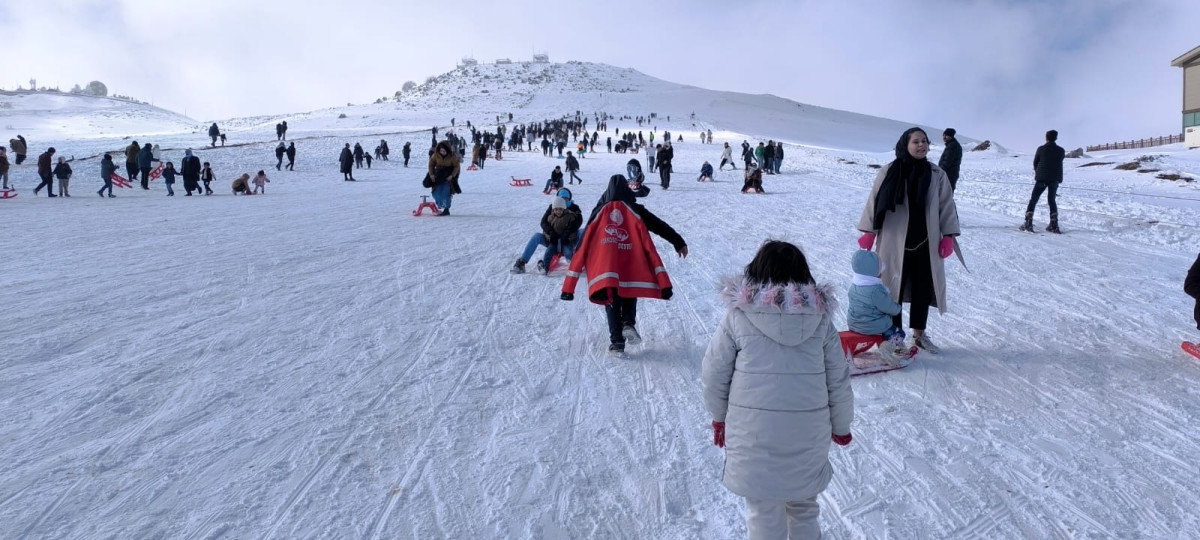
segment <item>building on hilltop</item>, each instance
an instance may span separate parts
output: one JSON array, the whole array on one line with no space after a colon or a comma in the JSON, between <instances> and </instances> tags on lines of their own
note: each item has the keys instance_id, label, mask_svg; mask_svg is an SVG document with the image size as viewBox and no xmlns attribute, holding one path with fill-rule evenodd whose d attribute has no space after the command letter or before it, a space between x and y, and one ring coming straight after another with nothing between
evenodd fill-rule
<instances>
[{"instance_id":1,"label":"building on hilltop","mask_svg":"<svg viewBox=\"0 0 1200 540\"><path fill-rule=\"evenodd\" d=\"M550 59L548 54L543 53L539 54L533 54L533 63L550 63Z\"/></svg>"},{"instance_id":2,"label":"building on hilltop","mask_svg":"<svg viewBox=\"0 0 1200 540\"><path fill-rule=\"evenodd\" d=\"M474 66L478 64L477 60L471 57L464 57L460 62L459 67Z\"/></svg>"},{"instance_id":3,"label":"building on hilltop","mask_svg":"<svg viewBox=\"0 0 1200 540\"><path fill-rule=\"evenodd\" d=\"M1184 139L1185 145L1189 148L1200 147L1200 45L1172 61L1170 65L1183 68L1183 103L1182 108Z\"/></svg>"},{"instance_id":4,"label":"building on hilltop","mask_svg":"<svg viewBox=\"0 0 1200 540\"><path fill-rule=\"evenodd\" d=\"M507 58L501 58L495 60L495 64L498 65L503 65L512 64L512 63L511 59Z\"/></svg>"}]
</instances>

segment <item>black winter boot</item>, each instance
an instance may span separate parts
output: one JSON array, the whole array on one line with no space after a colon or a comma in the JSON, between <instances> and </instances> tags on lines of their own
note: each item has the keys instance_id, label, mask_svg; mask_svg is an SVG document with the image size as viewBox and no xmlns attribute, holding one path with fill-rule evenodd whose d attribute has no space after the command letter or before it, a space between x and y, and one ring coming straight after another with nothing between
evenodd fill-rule
<instances>
[{"instance_id":1,"label":"black winter boot","mask_svg":"<svg viewBox=\"0 0 1200 540\"><path fill-rule=\"evenodd\" d=\"M518 258L515 264L510 270L510 272L516 274L520 274L525 273L526 269L525 268L526 260Z\"/></svg>"},{"instance_id":2,"label":"black winter boot","mask_svg":"<svg viewBox=\"0 0 1200 540\"><path fill-rule=\"evenodd\" d=\"M1057 234L1061 234L1058 224L1058 214L1052 212L1050 222L1046 230L1048 232Z\"/></svg>"},{"instance_id":3,"label":"black winter boot","mask_svg":"<svg viewBox=\"0 0 1200 540\"><path fill-rule=\"evenodd\" d=\"M1027 212L1025 215L1025 220L1023 224L1019 230L1029 232L1035 232L1032 223L1034 212Z\"/></svg>"}]
</instances>

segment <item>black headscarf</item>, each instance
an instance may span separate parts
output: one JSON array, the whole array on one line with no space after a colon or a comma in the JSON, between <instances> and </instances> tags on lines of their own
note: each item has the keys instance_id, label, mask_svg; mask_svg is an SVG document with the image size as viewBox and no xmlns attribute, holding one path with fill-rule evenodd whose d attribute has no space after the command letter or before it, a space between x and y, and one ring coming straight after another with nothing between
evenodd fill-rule
<instances>
[{"instance_id":1,"label":"black headscarf","mask_svg":"<svg viewBox=\"0 0 1200 540\"><path fill-rule=\"evenodd\" d=\"M905 131L895 145L896 159L891 163L876 195L872 227L876 230L881 230L887 213L894 211L897 205L904 204L909 185L915 182L918 197L923 201L927 195L931 177L931 167L927 159L916 159L907 150L910 136L915 132L925 133L921 128L913 127Z\"/></svg>"},{"instance_id":2,"label":"black headscarf","mask_svg":"<svg viewBox=\"0 0 1200 540\"><path fill-rule=\"evenodd\" d=\"M596 204L587 223L589 224L594 220L600 209L611 202L618 201L633 205L636 205L636 197L643 197L649 194L649 189L643 185L636 191L630 188L627 180L625 176L618 174L610 177L609 185Z\"/></svg>"}]
</instances>

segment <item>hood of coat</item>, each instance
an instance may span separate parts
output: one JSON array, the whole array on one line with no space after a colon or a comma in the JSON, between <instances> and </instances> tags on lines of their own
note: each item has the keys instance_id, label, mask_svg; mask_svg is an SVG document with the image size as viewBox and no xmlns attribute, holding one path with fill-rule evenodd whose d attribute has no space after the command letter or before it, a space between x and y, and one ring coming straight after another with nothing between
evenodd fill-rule
<instances>
[{"instance_id":1,"label":"hood of coat","mask_svg":"<svg viewBox=\"0 0 1200 540\"><path fill-rule=\"evenodd\" d=\"M751 283L741 276L724 278L719 294L720 301L728 308L741 310L753 325L768 338L787 346L798 345L813 336L823 319L837 311L837 299L830 284L763 284Z\"/></svg>"}]
</instances>

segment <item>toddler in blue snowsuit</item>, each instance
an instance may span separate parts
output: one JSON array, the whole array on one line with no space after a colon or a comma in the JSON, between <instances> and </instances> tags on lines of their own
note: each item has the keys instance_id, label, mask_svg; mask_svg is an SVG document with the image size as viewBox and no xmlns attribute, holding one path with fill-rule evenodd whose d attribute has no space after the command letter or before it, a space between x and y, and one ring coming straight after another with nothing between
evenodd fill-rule
<instances>
[{"instance_id":1,"label":"toddler in blue snowsuit","mask_svg":"<svg viewBox=\"0 0 1200 540\"><path fill-rule=\"evenodd\" d=\"M880 262L875 252L868 250L859 250L852 256L853 283L849 291L848 313L847 317L849 330L864 335L881 335L898 349L903 349L905 334L902 328L893 324L893 316L899 314L902 308L900 304L892 300L889 291L880 278Z\"/></svg>"}]
</instances>

